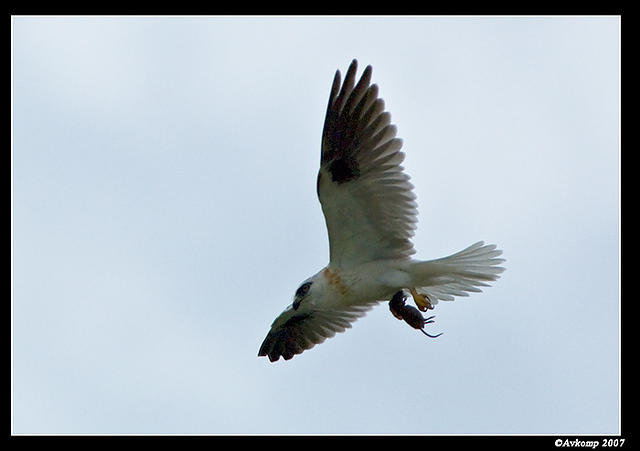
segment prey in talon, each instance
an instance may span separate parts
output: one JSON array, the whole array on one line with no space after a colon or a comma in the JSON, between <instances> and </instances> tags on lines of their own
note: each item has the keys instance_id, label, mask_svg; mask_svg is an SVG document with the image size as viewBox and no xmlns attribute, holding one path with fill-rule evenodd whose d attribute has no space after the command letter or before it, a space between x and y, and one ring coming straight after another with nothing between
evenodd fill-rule
<instances>
[{"instance_id":1,"label":"prey in talon","mask_svg":"<svg viewBox=\"0 0 640 451\"><path fill-rule=\"evenodd\" d=\"M413 328L418 329L430 338L435 338L443 334L431 335L424 330L424 325L435 322L433 320L434 316L424 318L418 309L410 305L405 305L406 297L401 289L400 291L396 292L389 302L389 308L392 314L398 319L403 320Z\"/></svg>"}]
</instances>

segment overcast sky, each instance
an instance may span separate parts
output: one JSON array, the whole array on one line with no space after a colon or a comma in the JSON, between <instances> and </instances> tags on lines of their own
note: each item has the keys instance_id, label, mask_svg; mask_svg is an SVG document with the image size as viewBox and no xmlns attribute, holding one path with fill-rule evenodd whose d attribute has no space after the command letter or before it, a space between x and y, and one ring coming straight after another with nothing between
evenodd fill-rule
<instances>
[{"instance_id":1,"label":"overcast sky","mask_svg":"<svg viewBox=\"0 0 640 451\"><path fill-rule=\"evenodd\" d=\"M12 265L13 433L404 434L619 434L620 19L614 17L75 17L14 17L12 21ZM393 318L383 303L345 332L286 362L257 357L258 349L275 317L290 303L297 285L328 262L328 237L315 188L324 113L335 69L345 72L352 58L373 66L373 77L404 143L406 170L415 186L420 216L414 243L420 260L446 256L480 239L500 246L506 259L504 276L484 292L437 305L431 333L445 332L434 341Z\"/></svg>"}]
</instances>

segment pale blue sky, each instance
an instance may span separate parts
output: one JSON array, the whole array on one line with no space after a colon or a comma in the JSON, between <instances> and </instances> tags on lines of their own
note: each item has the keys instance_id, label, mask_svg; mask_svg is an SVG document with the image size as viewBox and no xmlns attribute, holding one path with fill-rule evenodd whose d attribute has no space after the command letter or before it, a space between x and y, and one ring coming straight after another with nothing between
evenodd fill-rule
<instances>
[{"instance_id":1,"label":"pale blue sky","mask_svg":"<svg viewBox=\"0 0 640 451\"><path fill-rule=\"evenodd\" d=\"M74 17L14 17L12 21L13 111L12 194L13 433L230 433L600 434L619 433L619 162L620 19L614 17ZM498 244L507 260L503 278L482 293L437 305L434 329L445 334L432 341L393 318L383 303L347 331L287 362L270 363L256 353L274 318L289 303L298 284L327 263L329 243L315 190L321 128L333 74L338 67L343 74L352 58L373 66L373 77L404 143L406 169L415 187L421 216L414 242L420 259L445 256L481 239Z\"/></svg>"}]
</instances>

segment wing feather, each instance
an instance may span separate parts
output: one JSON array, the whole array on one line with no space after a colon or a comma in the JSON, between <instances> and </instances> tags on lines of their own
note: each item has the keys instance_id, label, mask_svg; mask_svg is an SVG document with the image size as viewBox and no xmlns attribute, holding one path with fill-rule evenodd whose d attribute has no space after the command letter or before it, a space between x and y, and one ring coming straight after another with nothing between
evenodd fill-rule
<instances>
[{"instance_id":1,"label":"wing feather","mask_svg":"<svg viewBox=\"0 0 640 451\"><path fill-rule=\"evenodd\" d=\"M298 315L294 315L281 324L275 322L261 346L258 355L268 357L271 362L276 361L281 357L288 360L308 349L345 330L352 327L352 323L365 314L377 301L363 305L353 306L347 306L342 310L334 310L328 311L318 310Z\"/></svg>"},{"instance_id":2,"label":"wing feather","mask_svg":"<svg viewBox=\"0 0 640 451\"><path fill-rule=\"evenodd\" d=\"M328 230L330 246L330 266L348 266L378 259L409 257L415 252L411 241L417 220L417 206L409 176L405 173L401 164L404 159L402 140L396 138L397 128L391 122L391 114L385 111L384 101L378 97L378 86L371 83L372 69L370 65L365 68L359 81L355 83L357 61L353 60L347 71L342 86L340 71L336 72L330 94L322 137L321 163L318 178L318 193Z\"/></svg>"}]
</instances>

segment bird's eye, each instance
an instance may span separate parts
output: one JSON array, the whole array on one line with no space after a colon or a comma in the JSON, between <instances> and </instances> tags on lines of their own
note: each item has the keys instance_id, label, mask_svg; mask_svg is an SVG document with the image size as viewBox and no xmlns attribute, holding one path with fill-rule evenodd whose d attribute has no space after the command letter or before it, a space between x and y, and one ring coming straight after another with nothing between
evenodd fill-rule
<instances>
[{"instance_id":1,"label":"bird's eye","mask_svg":"<svg viewBox=\"0 0 640 451\"><path fill-rule=\"evenodd\" d=\"M310 288L312 282L309 282L302 284L297 290L295 295L297 299L298 298L304 297L308 292Z\"/></svg>"},{"instance_id":2,"label":"bird's eye","mask_svg":"<svg viewBox=\"0 0 640 451\"><path fill-rule=\"evenodd\" d=\"M312 282L309 282L302 284L296 291L294 300L293 305L294 310L297 310L302 300L307 294L310 288Z\"/></svg>"}]
</instances>

